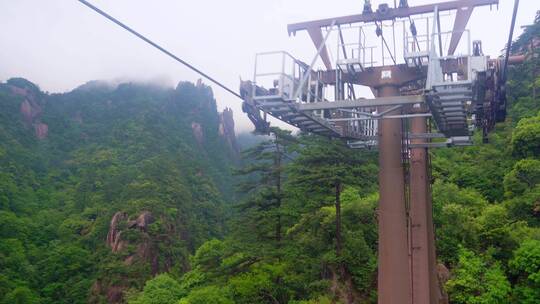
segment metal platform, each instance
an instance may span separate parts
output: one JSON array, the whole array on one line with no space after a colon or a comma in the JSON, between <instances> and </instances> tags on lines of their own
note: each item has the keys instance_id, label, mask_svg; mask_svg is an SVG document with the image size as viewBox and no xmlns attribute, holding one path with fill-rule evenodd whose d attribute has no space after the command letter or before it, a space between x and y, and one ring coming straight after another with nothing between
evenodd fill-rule
<instances>
[{"instance_id":1,"label":"metal platform","mask_svg":"<svg viewBox=\"0 0 540 304\"><path fill-rule=\"evenodd\" d=\"M484 68L485 57L457 56L450 58L440 58L434 54L430 59L430 64L427 69L428 79L425 90L419 95L412 95L393 97L347 99L331 101L324 97L326 83L323 79L329 74L312 70L310 66L296 59L286 52L268 52L257 55L257 66L261 67L261 58L268 56L278 56L278 70L272 72L255 70L253 82L249 82L251 94L245 101L255 109L278 119L303 131L323 136L343 138L354 148L377 147L378 121L382 119L403 119L419 116L432 117L439 131L447 140L441 143L431 144L430 147L471 144L470 136L474 121L472 115L474 101L472 84L476 73ZM451 74L455 70L462 71L458 79L445 79L445 74ZM430 110L421 114L411 110L412 106L419 107L423 105ZM456 69L455 61L461 62L460 66ZM400 114L389 114L399 109ZM265 88L258 85L266 82ZM389 110L379 112L383 108L388 108ZM364 73L370 73L368 68Z\"/></svg>"},{"instance_id":2,"label":"metal platform","mask_svg":"<svg viewBox=\"0 0 540 304\"><path fill-rule=\"evenodd\" d=\"M280 120L307 132L314 133L325 136L342 137L342 131L337 128L332 124L321 118L313 115L313 111L299 111L298 106L295 102L278 97L262 98L260 96L255 99L255 106L262 111Z\"/></svg>"},{"instance_id":3,"label":"metal platform","mask_svg":"<svg viewBox=\"0 0 540 304\"><path fill-rule=\"evenodd\" d=\"M423 35L418 35L411 19L403 20L404 35L402 64L397 62L383 38L382 55L374 59L374 46L366 46L366 33L363 25L343 27L329 19L324 36L322 30L316 32L308 27L308 31L318 51L309 65L282 51L257 53L253 81L242 83L246 92L244 99L246 111L256 126L267 126L266 115L272 116L305 132L345 139L352 148L368 148L377 146L379 120L384 119L406 119L418 116L431 117L437 129L435 134L442 136L447 140L429 144L430 147L471 144L471 134L480 120L474 116L485 102L475 83L488 71L488 58L471 50L470 33L461 24L457 24L453 31L441 32L437 27L441 6L434 6L433 17L421 17L427 30ZM376 96L377 86L397 82L402 86L409 84L416 85L411 92L402 92L405 96L365 99L355 97L355 86L371 87ZM337 34L337 56L333 69L326 43L332 31ZM467 37L465 46L459 55L454 54L458 45L456 40L463 35ZM322 59L327 70L314 70L315 63L318 58ZM445 45L449 52L443 54L443 41L450 41L450 45ZM351 36L358 40L349 43L343 38ZM404 30L406 21L410 24L411 34ZM346 30L355 32L349 36L345 35ZM389 58L394 62L387 66Z\"/></svg>"}]
</instances>

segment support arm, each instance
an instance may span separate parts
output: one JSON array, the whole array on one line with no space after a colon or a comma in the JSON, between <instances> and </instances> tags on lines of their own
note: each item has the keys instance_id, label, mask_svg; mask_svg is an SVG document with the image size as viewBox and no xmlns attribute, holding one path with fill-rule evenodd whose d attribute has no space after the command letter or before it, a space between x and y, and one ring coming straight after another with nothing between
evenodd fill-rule
<instances>
[{"instance_id":1,"label":"support arm","mask_svg":"<svg viewBox=\"0 0 540 304\"><path fill-rule=\"evenodd\" d=\"M467 6L457 9L456 15L454 23L452 35L448 51L448 55L453 55L465 30L465 28L471 16L474 7Z\"/></svg>"},{"instance_id":2,"label":"support arm","mask_svg":"<svg viewBox=\"0 0 540 304\"><path fill-rule=\"evenodd\" d=\"M312 27L307 29L308 33L317 49L322 44L324 39L322 34L322 30L320 28ZM332 68L331 62L330 60L328 51L326 45L324 45L321 50L320 55L323 62L327 70L331 70Z\"/></svg>"}]
</instances>

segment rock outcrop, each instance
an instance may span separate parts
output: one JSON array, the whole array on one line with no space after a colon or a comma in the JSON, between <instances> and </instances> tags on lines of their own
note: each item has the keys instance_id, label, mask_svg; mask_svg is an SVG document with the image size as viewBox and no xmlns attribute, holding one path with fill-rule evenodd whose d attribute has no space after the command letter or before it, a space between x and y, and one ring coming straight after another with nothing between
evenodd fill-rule
<instances>
[{"instance_id":1,"label":"rock outcrop","mask_svg":"<svg viewBox=\"0 0 540 304\"><path fill-rule=\"evenodd\" d=\"M48 125L41 122L38 122L34 124L34 132L36 137L41 140L46 138L48 134Z\"/></svg>"},{"instance_id":2,"label":"rock outcrop","mask_svg":"<svg viewBox=\"0 0 540 304\"><path fill-rule=\"evenodd\" d=\"M29 98L25 98L21 104L20 107L20 111L23 117L24 122L29 126L33 123L34 119L38 117L41 113L41 107L34 102L31 102ZM25 94L21 96L26 96L26 94Z\"/></svg>"},{"instance_id":3,"label":"rock outcrop","mask_svg":"<svg viewBox=\"0 0 540 304\"><path fill-rule=\"evenodd\" d=\"M23 98L20 107L20 111L24 123L27 128L33 128L34 134L38 139L45 139L48 134L48 127L45 123L41 122L42 107L39 95L41 93L35 85L23 79L11 79L7 82L12 94Z\"/></svg>"},{"instance_id":4,"label":"rock outcrop","mask_svg":"<svg viewBox=\"0 0 540 304\"><path fill-rule=\"evenodd\" d=\"M148 230L148 225L152 224L155 221L153 216L150 212L146 211L144 211L138 216L136 220L130 221L128 223L128 228L132 229L136 228L143 232L147 232Z\"/></svg>"},{"instance_id":5,"label":"rock outcrop","mask_svg":"<svg viewBox=\"0 0 540 304\"><path fill-rule=\"evenodd\" d=\"M174 225L170 224L164 224L165 220L160 219L161 228L159 237L150 232L150 226L157 221L154 215L148 211L143 211L135 217L131 217L125 212L116 212L111 219L106 240L106 244L115 255L121 259L122 267L130 268L132 267L148 265L152 275L167 271L173 266L174 262L178 262L182 263L184 261L174 261L169 252L164 252L160 251L160 242L169 242L180 237L176 232ZM100 297L105 297L109 303L122 303L124 300L124 293L128 288L130 278L124 277L119 277L116 273L111 277L104 277L97 280L92 287L92 294L90 302L97 303ZM183 268L187 267L187 262L181 267Z\"/></svg>"},{"instance_id":6,"label":"rock outcrop","mask_svg":"<svg viewBox=\"0 0 540 304\"><path fill-rule=\"evenodd\" d=\"M111 249L115 253L121 251L123 247L121 243L121 236L122 230L121 232L119 228L119 224L123 221L127 220L127 213L123 212L116 212L111 220L107 237L106 243Z\"/></svg>"},{"instance_id":7,"label":"rock outcrop","mask_svg":"<svg viewBox=\"0 0 540 304\"><path fill-rule=\"evenodd\" d=\"M219 134L223 137L227 144L231 152L235 155L239 155L239 147L236 138L234 124L233 111L229 108L225 108L223 112L219 113Z\"/></svg>"},{"instance_id":8,"label":"rock outcrop","mask_svg":"<svg viewBox=\"0 0 540 304\"><path fill-rule=\"evenodd\" d=\"M196 140L199 145L202 145L204 141L204 135L201 124L196 122L192 122L191 125L192 131L194 136Z\"/></svg>"},{"instance_id":9,"label":"rock outcrop","mask_svg":"<svg viewBox=\"0 0 540 304\"><path fill-rule=\"evenodd\" d=\"M149 225L155 222L154 216L149 211L143 211L135 220L129 220L127 213L123 212L119 212L115 213L111 220L107 237L106 244L110 247L112 252L117 253L121 252L130 244L130 240L124 239L122 235L123 233L136 232L140 237L137 243L131 245L137 245L137 250L128 254L128 255L124 260L125 264L131 264L136 259L144 261L153 261L154 257L152 250L151 242L152 240L148 234L148 229ZM153 265L153 273L157 273L159 265Z\"/></svg>"}]
</instances>

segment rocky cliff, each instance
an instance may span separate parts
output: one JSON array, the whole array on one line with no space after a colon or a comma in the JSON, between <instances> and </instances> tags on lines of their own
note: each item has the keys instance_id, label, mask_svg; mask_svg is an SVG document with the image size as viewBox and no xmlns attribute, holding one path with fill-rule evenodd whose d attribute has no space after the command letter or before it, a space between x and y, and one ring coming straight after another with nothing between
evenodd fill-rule
<instances>
[{"instance_id":1,"label":"rocky cliff","mask_svg":"<svg viewBox=\"0 0 540 304\"><path fill-rule=\"evenodd\" d=\"M159 273L168 271L175 266L183 272L188 270L189 264L186 256L178 256L172 253L168 245L176 243L186 241L188 236L185 232L180 231L174 221L163 216L156 218L150 211L143 211L131 217L125 212L119 211L112 216L107 235L106 244L112 254L126 267L137 268L148 266L150 271L149 275L153 276ZM125 301L125 293L130 287L130 282L134 279L122 274L113 274L108 276L100 277L94 284L91 291L90 302L99 303L104 297L108 303L120 303Z\"/></svg>"},{"instance_id":2,"label":"rocky cliff","mask_svg":"<svg viewBox=\"0 0 540 304\"><path fill-rule=\"evenodd\" d=\"M48 134L48 125L42 122L41 119L43 100L43 95L37 86L24 79L19 78L9 79L6 86L10 90L11 94L17 97L20 97L22 101L20 105L20 113L26 127L33 129L34 135L39 139L45 139Z\"/></svg>"},{"instance_id":3,"label":"rocky cliff","mask_svg":"<svg viewBox=\"0 0 540 304\"><path fill-rule=\"evenodd\" d=\"M221 112L219 117L220 119L219 130L219 134L226 140L227 146L230 151L236 155L238 155L240 150L238 145L236 136L235 131L235 127L233 115L233 112L231 108L225 108L223 112Z\"/></svg>"}]
</instances>

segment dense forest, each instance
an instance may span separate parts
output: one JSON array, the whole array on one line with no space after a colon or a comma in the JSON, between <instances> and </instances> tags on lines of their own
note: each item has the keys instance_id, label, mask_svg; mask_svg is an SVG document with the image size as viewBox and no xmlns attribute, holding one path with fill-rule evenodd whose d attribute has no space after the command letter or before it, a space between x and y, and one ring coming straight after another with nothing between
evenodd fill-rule
<instances>
[{"instance_id":1,"label":"dense forest","mask_svg":"<svg viewBox=\"0 0 540 304\"><path fill-rule=\"evenodd\" d=\"M12 79L0 86L0 164L2 168L0 175L0 293L3 303L94 303L120 301L126 288L142 288L145 281L162 272L168 271L180 275L190 269L189 256L208 239L224 237L227 204L234 199L230 169L238 160L236 144L226 131L230 128L227 112L218 113L210 88L200 84L180 83L176 89L140 84L124 84L113 86L100 82L91 82L65 94L44 94L33 84L23 79Z\"/></svg>"},{"instance_id":2,"label":"dense forest","mask_svg":"<svg viewBox=\"0 0 540 304\"><path fill-rule=\"evenodd\" d=\"M230 110L218 113L211 89L203 84L180 83L175 89L136 83L114 85L93 81L65 94L49 94L25 79L13 78L0 86L0 303L116 303L145 304L266 303L273 304L376 303L377 239L377 151L348 149L341 141L272 128L269 137L242 136L249 147L239 153ZM508 86L509 108L506 122L498 124L484 144L478 131L473 146L431 149L433 202L439 277L452 303L540 303L540 99L536 92L540 79L537 73L540 62L540 17L514 42L513 53L527 53L527 61L518 68L511 68Z\"/></svg>"}]
</instances>

